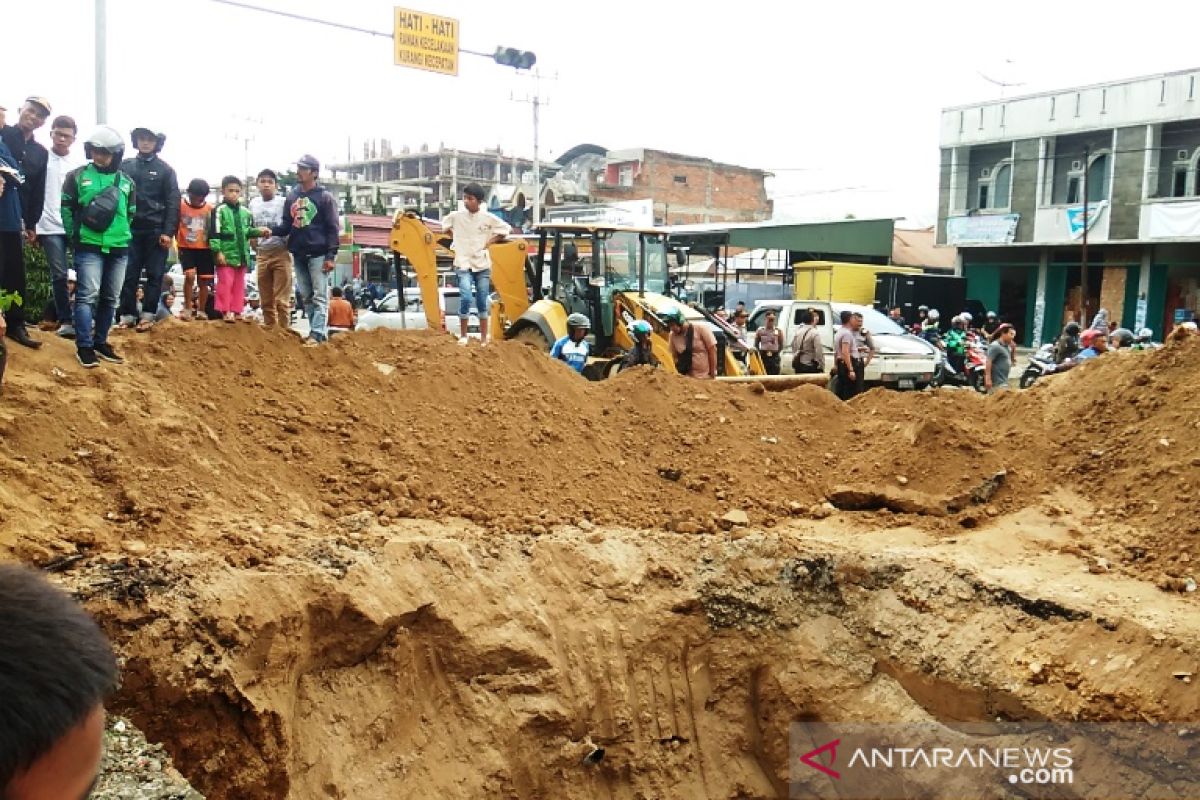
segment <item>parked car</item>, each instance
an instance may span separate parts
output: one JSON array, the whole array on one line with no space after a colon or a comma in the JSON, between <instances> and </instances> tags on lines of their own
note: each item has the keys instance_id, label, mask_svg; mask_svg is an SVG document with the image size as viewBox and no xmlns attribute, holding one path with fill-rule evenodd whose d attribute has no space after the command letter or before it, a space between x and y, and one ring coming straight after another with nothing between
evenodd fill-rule
<instances>
[{"instance_id":1,"label":"parked car","mask_svg":"<svg viewBox=\"0 0 1200 800\"><path fill-rule=\"evenodd\" d=\"M370 308L360 312L355 330L360 331L382 328L393 329L423 329L428 327L428 322L418 302L416 310L409 304L406 312L402 315L399 310L398 291L392 290ZM442 309L447 330L457 333L459 326L459 319L456 313L446 313L447 308L454 312L458 311L459 293L457 287L447 287L440 290ZM471 313L468 323L468 335L479 339L479 322L477 314Z\"/></svg>"},{"instance_id":2,"label":"parked car","mask_svg":"<svg viewBox=\"0 0 1200 800\"><path fill-rule=\"evenodd\" d=\"M751 334L764 323L768 312L773 311L777 314L777 324L783 331L782 372L790 375L792 356L791 344L803 310L813 309L819 316L817 324L825 354L826 371L834 368L833 338L840 325L840 315L843 310L861 313L864 319L863 328L870 332L877 353L866 369L865 383L901 389L917 389L926 387L932 380L942 357L939 349L924 340L909 333L882 314L867 305L810 300L764 300L757 303L747 323L747 329Z\"/></svg>"}]
</instances>

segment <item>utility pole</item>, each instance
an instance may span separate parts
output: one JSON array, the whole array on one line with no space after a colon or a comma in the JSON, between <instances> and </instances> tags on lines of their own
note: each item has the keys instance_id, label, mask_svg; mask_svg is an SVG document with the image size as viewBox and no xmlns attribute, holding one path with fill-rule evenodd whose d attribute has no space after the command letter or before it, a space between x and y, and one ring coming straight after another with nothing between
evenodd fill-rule
<instances>
[{"instance_id":1,"label":"utility pole","mask_svg":"<svg viewBox=\"0 0 1200 800\"><path fill-rule=\"evenodd\" d=\"M106 0L95 0L95 98L97 122L103 124L107 123L107 93L106 60Z\"/></svg>"},{"instance_id":2,"label":"utility pole","mask_svg":"<svg viewBox=\"0 0 1200 800\"><path fill-rule=\"evenodd\" d=\"M1083 226L1081 256L1081 314L1080 327L1085 327L1090 324L1087 306L1089 289L1088 282L1088 184L1090 145L1084 151L1083 167L1084 171L1082 185L1083 200L1082 221Z\"/></svg>"},{"instance_id":3,"label":"utility pole","mask_svg":"<svg viewBox=\"0 0 1200 800\"><path fill-rule=\"evenodd\" d=\"M541 223L541 190L540 135L540 110L543 105L549 105L550 102L541 100L540 86L541 72L533 71L532 76L535 81L535 90L532 97L527 96L518 100L515 96L511 99L521 102L528 102L532 105L533 113L533 171L534 191L531 223L535 225ZM517 182L519 186L520 181L518 177Z\"/></svg>"}]
</instances>

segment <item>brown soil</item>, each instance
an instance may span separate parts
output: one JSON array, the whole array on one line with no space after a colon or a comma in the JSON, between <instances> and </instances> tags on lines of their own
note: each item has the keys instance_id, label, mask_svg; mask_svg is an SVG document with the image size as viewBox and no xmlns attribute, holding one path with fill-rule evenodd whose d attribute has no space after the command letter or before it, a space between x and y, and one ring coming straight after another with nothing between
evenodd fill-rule
<instances>
[{"instance_id":1,"label":"brown soil","mask_svg":"<svg viewBox=\"0 0 1200 800\"><path fill-rule=\"evenodd\" d=\"M788 723L797 719L985 718L1192 719L1199 709L1196 690L1171 676L1195 669L1200 623L1188 581L1200 556L1200 341L1185 342L1155 353L1116 353L1021 392L986 398L964 391L902 394L876 390L846 405L814 386L774 394L638 371L590 384L524 344L461 348L443 334L376 331L309 350L291 336L242 325L169 324L116 342L129 364L80 370L66 341L12 354L0 405L0 548L59 574L105 623L125 658L125 684L116 704L168 750L195 785L213 798L555 797L786 797ZM588 741L607 748L601 765L580 765Z\"/></svg>"}]
</instances>

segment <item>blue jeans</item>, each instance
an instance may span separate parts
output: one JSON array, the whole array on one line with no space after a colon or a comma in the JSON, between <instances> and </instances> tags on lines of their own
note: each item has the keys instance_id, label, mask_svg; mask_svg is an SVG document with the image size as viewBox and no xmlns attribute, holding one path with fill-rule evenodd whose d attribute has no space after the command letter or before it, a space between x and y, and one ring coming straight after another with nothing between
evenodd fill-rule
<instances>
[{"instance_id":1,"label":"blue jeans","mask_svg":"<svg viewBox=\"0 0 1200 800\"><path fill-rule=\"evenodd\" d=\"M328 299L328 273L324 272L323 265L326 259L324 255L308 256L297 254L293 257L296 289L310 326L310 337L315 341L325 341L328 337L327 319Z\"/></svg>"},{"instance_id":2,"label":"blue jeans","mask_svg":"<svg viewBox=\"0 0 1200 800\"><path fill-rule=\"evenodd\" d=\"M168 249L159 246L159 233L136 232L133 236L128 252L127 266L120 297L120 311L123 316L140 316L144 319L153 319L158 306L168 253ZM142 307L138 308L136 300L136 292L143 269L146 274Z\"/></svg>"},{"instance_id":3,"label":"blue jeans","mask_svg":"<svg viewBox=\"0 0 1200 800\"><path fill-rule=\"evenodd\" d=\"M487 317L490 289L490 268L479 271L465 270L456 270L460 295L459 316L464 317L468 316L473 305L477 308L478 314L481 319Z\"/></svg>"},{"instance_id":4,"label":"blue jeans","mask_svg":"<svg viewBox=\"0 0 1200 800\"><path fill-rule=\"evenodd\" d=\"M57 320L60 325L71 324L72 316L68 286L67 238L65 234L38 234L38 240L46 256L51 274L52 291Z\"/></svg>"},{"instance_id":5,"label":"blue jeans","mask_svg":"<svg viewBox=\"0 0 1200 800\"><path fill-rule=\"evenodd\" d=\"M113 322L126 273L128 257L125 253L118 254L76 250L74 258L77 280L76 299L74 313L74 326L76 330L76 344L78 348L90 348L98 344L106 344L108 334Z\"/></svg>"}]
</instances>

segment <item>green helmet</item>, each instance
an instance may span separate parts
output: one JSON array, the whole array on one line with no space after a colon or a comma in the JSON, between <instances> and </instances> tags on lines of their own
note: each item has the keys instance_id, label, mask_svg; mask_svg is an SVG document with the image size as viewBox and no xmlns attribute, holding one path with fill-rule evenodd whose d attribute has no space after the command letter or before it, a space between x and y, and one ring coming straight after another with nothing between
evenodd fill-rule
<instances>
[{"instance_id":1,"label":"green helmet","mask_svg":"<svg viewBox=\"0 0 1200 800\"><path fill-rule=\"evenodd\" d=\"M662 310L658 315L663 322L668 324L673 323L681 325L685 324L686 318L682 310L678 307L673 306Z\"/></svg>"},{"instance_id":2,"label":"green helmet","mask_svg":"<svg viewBox=\"0 0 1200 800\"><path fill-rule=\"evenodd\" d=\"M581 328L585 330L590 330L591 327L589 318L585 315L581 313L571 313L567 319L567 325L568 329L575 328Z\"/></svg>"}]
</instances>

